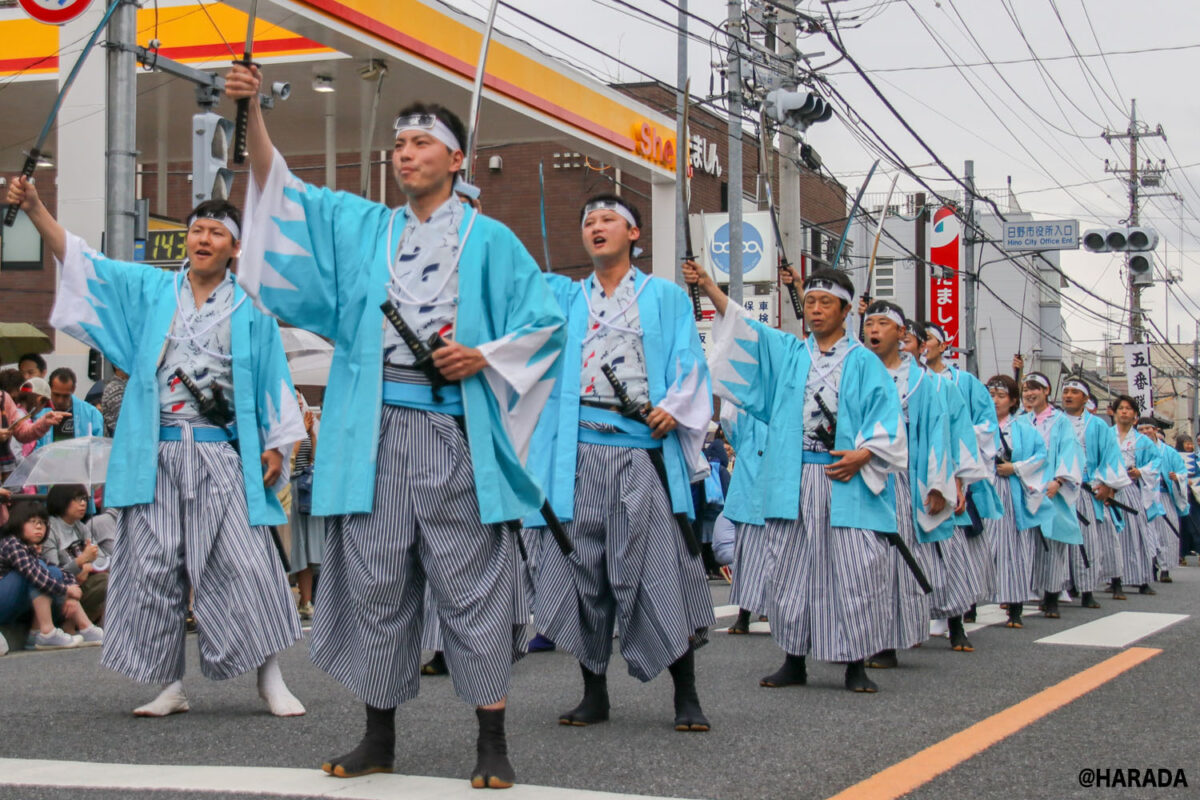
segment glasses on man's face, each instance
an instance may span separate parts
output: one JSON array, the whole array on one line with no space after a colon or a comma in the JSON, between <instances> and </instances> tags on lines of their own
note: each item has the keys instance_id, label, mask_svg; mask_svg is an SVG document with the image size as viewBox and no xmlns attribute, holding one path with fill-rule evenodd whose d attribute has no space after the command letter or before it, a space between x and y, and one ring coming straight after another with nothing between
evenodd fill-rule
<instances>
[{"instance_id":1,"label":"glasses on man's face","mask_svg":"<svg viewBox=\"0 0 1200 800\"><path fill-rule=\"evenodd\" d=\"M403 130L415 128L428 130L432 130L438 121L435 115L427 113L420 113L407 115L397 117L394 124L394 129L397 133Z\"/></svg>"}]
</instances>

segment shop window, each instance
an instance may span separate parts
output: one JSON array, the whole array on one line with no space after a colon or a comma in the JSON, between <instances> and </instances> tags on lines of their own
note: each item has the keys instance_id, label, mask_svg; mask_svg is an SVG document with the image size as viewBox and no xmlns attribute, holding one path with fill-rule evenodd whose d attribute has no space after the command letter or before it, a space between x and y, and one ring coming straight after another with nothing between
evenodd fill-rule
<instances>
[{"instance_id":1,"label":"shop window","mask_svg":"<svg viewBox=\"0 0 1200 800\"><path fill-rule=\"evenodd\" d=\"M30 270L43 270L43 242L35 227L24 212L19 212L13 227L0 230L0 270L5 271Z\"/></svg>"}]
</instances>

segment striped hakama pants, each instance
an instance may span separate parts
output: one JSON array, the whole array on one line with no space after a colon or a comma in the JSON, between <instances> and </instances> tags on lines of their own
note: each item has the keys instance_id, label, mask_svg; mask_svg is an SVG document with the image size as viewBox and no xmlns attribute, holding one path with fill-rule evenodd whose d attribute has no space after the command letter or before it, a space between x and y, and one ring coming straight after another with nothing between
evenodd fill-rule
<instances>
[{"instance_id":1,"label":"striped hakama pants","mask_svg":"<svg viewBox=\"0 0 1200 800\"><path fill-rule=\"evenodd\" d=\"M481 524L467 439L454 416L384 404L381 413L373 512L329 517L325 558L317 593L311 643L311 659L368 705L389 709L417 696L426 583L437 608L447 664L456 694L475 706L497 703L508 693L512 643L512 615L515 544L503 526Z\"/></svg>"},{"instance_id":2,"label":"striped hakama pants","mask_svg":"<svg viewBox=\"0 0 1200 800\"><path fill-rule=\"evenodd\" d=\"M840 662L862 660L889 647L889 610L892 567L890 547L878 534L861 528L835 527L830 525L831 483L823 463L804 463L798 520L769 519L764 527L765 547L762 584L765 613L769 616L772 636L781 649L792 655L809 655L821 661Z\"/></svg>"},{"instance_id":3,"label":"striped hakama pants","mask_svg":"<svg viewBox=\"0 0 1200 800\"><path fill-rule=\"evenodd\" d=\"M1123 513L1109 508L1098 522L1099 545L1100 579L1104 581L1122 577L1123 564L1122 535L1118 530L1114 520L1114 515ZM1089 549L1089 557L1096 559Z\"/></svg>"},{"instance_id":4,"label":"striped hakama pants","mask_svg":"<svg viewBox=\"0 0 1200 800\"><path fill-rule=\"evenodd\" d=\"M619 632L620 651L632 676L647 682L686 653L691 640L702 637L715 620L702 560L689 554L671 510L668 497L645 449L582 442L578 443L573 521L564 525L574 545L576 558L567 558L545 531L537 556L534 607L535 627L564 651L571 653L592 673L605 673L611 656L614 625Z\"/></svg>"},{"instance_id":5,"label":"striped hakama pants","mask_svg":"<svg viewBox=\"0 0 1200 800\"><path fill-rule=\"evenodd\" d=\"M227 442L193 442L190 426L184 425L183 440L159 442L154 502L122 509L109 575L102 664L137 681L163 683L182 679L185 672L185 624L189 587L194 591L193 608L202 673L215 680L229 679L257 667L301 638L299 619L270 531L266 526L250 526L239 453Z\"/></svg>"},{"instance_id":6,"label":"striped hakama pants","mask_svg":"<svg viewBox=\"0 0 1200 800\"><path fill-rule=\"evenodd\" d=\"M1018 530L1009 479L1005 478L997 481L996 487L1003 505L1004 512L1001 518L984 521L990 530L995 561L996 583L992 598L996 603L1023 603L1029 599L1032 580L1035 549L1041 549L1039 528Z\"/></svg>"},{"instance_id":7,"label":"striped hakama pants","mask_svg":"<svg viewBox=\"0 0 1200 800\"><path fill-rule=\"evenodd\" d=\"M911 571L902 558L898 549L889 545L891 566L889 572L888 602L885 606L891 616L885 647L899 650L910 648L929 638L929 596L922 591ZM897 518L899 535L911 551L915 551L917 544L909 478L907 470L896 475Z\"/></svg>"},{"instance_id":8,"label":"striped hakama pants","mask_svg":"<svg viewBox=\"0 0 1200 800\"><path fill-rule=\"evenodd\" d=\"M1135 483L1118 491L1116 498L1125 505L1140 510L1136 515L1123 512L1124 524L1120 539L1123 560L1121 578L1126 585L1138 586L1149 583L1152 579L1152 566L1157 547L1157 532L1153 531L1143 508L1140 487Z\"/></svg>"},{"instance_id":9,"label":"striped hakama pants","mask_svg":"<svg viewBox=\"0 0 1200 800\"><path fill-rule=\"evenodd\" d=\"M930 599L930 619L943 619L962 615L979 599L974 593L974 588L980 584L979 579L972 575L972 562L968 553L966 537L961 527L955 527L952 536L935 543L920 543L914 553L927 576L933 589Z\"/></svg>"},{"instance_id":10,"label":"striped hakama pants","mask_svg":"<svg viewBox=\"0 0 1200 800\"><path fill-rule=\"evenodd\" d=\"M513 583L512 624L513 628L513 659L514 663L525 655L526 636L525 627L530 621L532 610L532 577L529 564L518 555L513 561L514 570ZM422 650L444 651L444 642L436 602L433 597L431 585L427 583L425 588L422 639ZM540 538L535 530L523 529L519 534L522 538L528 553L530 539Z\"/></svg>"},{"instance_id":11,"label":"striped hakama pants","mask_svg":"<svg viewBox=\"0 0 1200 800\"><path fill-rule=\"evenodd\" d=\"M1077 503L1077 509L1089 524L1079 523L1084 540L1082 545L1073 545L1069 547L1069 558L1071 581L1077 593L1093 592L1101 587L1105 579L1113 577L1104 573L1104 560L1103 551L1107 548L1111 549L1111 541L1115 536L1115 531L1107 520L1107 515L1096 518L1093 498L1087 491L1081 491ZM1084 565L1083 550L1086 550L1089 565Z\"/></svg>"},{"instance_id":12,"label":"striped hakama pants","mask_svg":"<svg viewBox=\"0 0 1200 800\"><path fill-rule=\"evenodd\" d=\"M1178 512L1168 492L1160 492L1160 501L1167 515L1155 521L1159 529L1159 537L1158 546L1155 557L1157 568L1161 571L1169 571L1178 559L1180 543L1180 537L1176 535L1175 531L1180 531L1180 521Z\"/></svg>"},{"instance_id":13,"label":"striped hakama pants","mask_svg":"<svg viewBox=\"0 0 1200 800\"><path fill-rule=\"evenodd\" d=\"M1040 596L1045 593L1058 593L1064 588L1069 576L1069 544L1041 536L1044 546L1040 543L1034 550L1032 581L1030 587L1033 592Z\"/></svg>"},{"instance_id":14,"label":"striped hakama pants","mask_svg":"<svg viewBox=\"0 0 1200 800\"><path fill-rule=\"evenodd\" d=\"M767 555L765 526L737 523L736 528L734 559L732 568L733 578L730 597L730 603L759 615L764 614L763 580L766 573L764 567Z\"/></svg>"}]
</instances>

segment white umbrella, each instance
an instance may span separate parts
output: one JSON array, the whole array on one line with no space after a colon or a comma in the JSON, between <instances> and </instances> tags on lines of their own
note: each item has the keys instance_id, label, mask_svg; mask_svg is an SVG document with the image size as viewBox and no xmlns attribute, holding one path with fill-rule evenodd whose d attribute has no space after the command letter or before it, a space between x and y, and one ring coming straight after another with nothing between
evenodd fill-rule
<instances>
[{"instance_id":1,"label":"white umbrella","mask_svg":"<svg viewBox=\"0 0 1200 800\"><path fill-rule=\"evenodd\" d=\"M112 442L108 437L79 437L39 447L26 457L3 485L9 488L17 488L58 484L82 484L90 488L105 483Z\"/></svg>"},{"instance_id":2,"label":"white umbrella","mask_svg":"<svg viewBox=\"0 0 1200 800\"><path fill-rule=\"evenodd\" d=\"M280 328L280 334L294 384L298 385L321 386L327 385L328 375L334 349L332 344L316 334L297 328Z\"/></svg>"}]
</instances>

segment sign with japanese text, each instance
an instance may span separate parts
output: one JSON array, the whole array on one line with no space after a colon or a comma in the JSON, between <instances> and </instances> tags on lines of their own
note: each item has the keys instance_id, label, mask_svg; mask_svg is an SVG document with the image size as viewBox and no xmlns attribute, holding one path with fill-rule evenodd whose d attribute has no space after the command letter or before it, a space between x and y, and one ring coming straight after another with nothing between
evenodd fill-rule
<instances>
[{"instance_id":1,"label":"sign with japanese text","mask_svg":"<svg viewBox=\"0 0 1200 800\"><path fill-rule=\"evenodd\" d=\"M770 293L759 295L747 294L741 304L748 318L772 327L777 327L779 323L777 315L777 290L773 287ZM712 330L715 319L715 308L706 296L702 296L701 306L703 318L696 323L702 346L707 354L712 339Z\"/></svg>"},{"instance_id":2,"label":"sign with japanese text","mask_svg":"<svg viewBox=\"0 0 1200 800\"><path fill-rule=\"evenodd\" d=\"M930 286L930 320L943 328L947 336L947 344L956 348L962 346L959 340L960 308L959 275L961 244L961 225L952 207L941 207L933 216L930 243L929 261L933 265ZM947 352L946 359L957 359L957 353Z\"/></svg>"},{"instance_id":3,"label":"sign with japanese text","mask_svg":"<svg viewBox=\"0 0 1200 800\"><path fill-rule=\"evenodd\" d=\"M1007 251L1038 250L1076 250L1079 245L1079 227L1076 219L1059 220L1004 222L1001 248Z\"/></svg>"},{"instance_id":4,"label":"sign with japanese text","mask_svg":"<svg viewBox=\"0 0 1200 800\"><path fill-rule=\"evenodd\" d=\"M1150 343L1124 344L1125 363L1128 383L1128 393L1137 401L1139 408L1139 415L1152 413L1154 408L1153 401L1152 369L1150 361Z\"/></svg>"}]
</instances>

